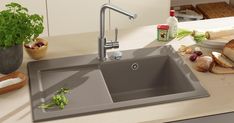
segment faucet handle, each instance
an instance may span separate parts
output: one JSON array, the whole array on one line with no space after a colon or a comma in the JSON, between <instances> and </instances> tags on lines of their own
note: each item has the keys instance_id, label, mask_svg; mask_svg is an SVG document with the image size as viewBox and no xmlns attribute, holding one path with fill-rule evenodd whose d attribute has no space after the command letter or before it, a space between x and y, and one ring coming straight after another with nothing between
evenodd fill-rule
<instances>
[{"instance_id":1,"label":"faucet handle","mask_svg":"<svg viewBox=\"0 0 234 123\"><path fill-rule=\"evenodd\" d=\"M112 42L114 41L110 41L106 42L105 48L107 49L118 48L119 48L119 42L116 41Z\"/></svg>"},{"instance_id":2,"label":"faucet handle","mask_svg":"<svg viewBox=\"0 0 234 123\"><path fill-rule=\"evenodd\" d=\"M118 28L115 28L115 41L107 41L105 45L105 47L106 49L119 48L119 42L117 41L118 39Z\"/></svg>"},{"instance_id":3,"label":"faucet handle","mask_svg":"<svg viewBox=\"0 0 234 123\"><path fill-rule=\"evenodd\" d=\"M118 42L118 28L115 28L115 42Z\"/></svg>"}]
</instances>

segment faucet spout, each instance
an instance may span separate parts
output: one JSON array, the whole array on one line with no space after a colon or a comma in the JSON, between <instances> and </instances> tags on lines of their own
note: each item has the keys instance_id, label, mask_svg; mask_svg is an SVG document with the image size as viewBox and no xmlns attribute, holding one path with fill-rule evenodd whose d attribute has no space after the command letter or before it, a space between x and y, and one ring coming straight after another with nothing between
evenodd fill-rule
<instances>
[{"instance_id":1,"label":"faucet spout","mask_svg":"<svg viewBox=\"0 0 234 123\"><path fill-rule=\"evenodd\" d=\"M107 8L115 11L124 15L128 16L133 19L134 19L138 16L135 14L133 14L122 9L114 5L108 4L104 4L101 9L101 13L106 11L104 10L107 9Z\"/></svg>"},{"instance_id":2,"label":"faucet spout","mask_svg":"<svg viewBox=\"0 0 234 123\"><path fill-rule=\"evenodd\" d=\"M112 10L127 16L130 18L128 19L136 19L137 17L137 15L135 14L133 14L124 10L121 9L116 6L109 4L105 4L101 7L100 14L100 29L99 42L99 46L98 50L99 48L98 54L99 52L99 59L103 61L104 59L105 61L106 55L106 51L107 49L105 48L106 46L105 29L105 10L108 9ZM107 48L110 49L110 48L111 47ZM115 48L117 47L112 47Z\"/></svg>"}]
</instances>

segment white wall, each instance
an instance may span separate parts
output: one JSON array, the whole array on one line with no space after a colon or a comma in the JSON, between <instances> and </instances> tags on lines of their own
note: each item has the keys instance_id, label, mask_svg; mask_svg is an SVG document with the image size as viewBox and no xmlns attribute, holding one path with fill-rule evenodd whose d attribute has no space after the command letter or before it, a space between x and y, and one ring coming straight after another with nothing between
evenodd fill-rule
<instances>
[{"instance_id":1,"label":"white wall","mask_svg":"<svg viewBox=\"0 0 234 123\"><path fill-rule=\"evenodd\" d=\"M224 1L228 3L229 3L229 0L171 0L171 6L175 6L186 5L192 5L190 4L195 5L199 3L205 3L220 2Z\"/></svg>"},{"instance_id":2,"label":"white wall","mask_svg":"<svg viewBox=\"0 0 234 123\"><path fill-rule=\"evenodd\" d=\"M170 0L110 0L111 3L115 5L132 13L136 13L137 15L137 19L130 21L129 18L122 15L118 13L111 11L111 28L114 29L115 27L122 28L129 28L133 27L151 25L155 25L161 23L166 23L166 20L169 16L170 4Z\"/></svg>"},{"instance_id":3,"label":"white wall","mask_svg":"<svg viewBox=\"0 0 234 123\"><path fill-rule=\"evenodd\" d=\"M43 36L48 36L48 32L47 27L48 27L47 23L46 8L46 4L45 0L0 0L0 10L4 9L5 8L5 4L12 2L16 2L21 4L21 5L26 7L27 9L28 7L29 12L35 14L35 13L41 15L43 15L44 19L44 26L45 28L43 34L40 35Z\"/></svg>"},{"instance_id":4,"label":"white wall","mask_svg":"<svg viewBox=\"0 0 234 123\"><path fill-rule=\"evenodd\" d=\"M100 10L101 6L105 3L110 3L115 5L122 9L127 10L133 13L138 13L138 18L133 21L129 21L128 17L123 16L118 13L111 11L111 17L108 10L106 12L106 30L116 28L114 27L123 28L128 28L132 27L149 25L161 23L165 23L167 18L169 15L170 4L170 0L140 0L136 1L126 0L68 0L70 1L62 0L47 0L48 10L48 16L49 24L50 36L78 33L90 32L99 31L100 19Z\"/></svg>"},{"instance_id":5,"label":"white wall","mask_svg":"<svg viewBox=\"0 0 234 123\"><path fill-rule=\"evenodd\" d=\"M99 16L101 5L105 4L103 3L108 3L108 0L47 0L48 4L48 16L49 22L50 36L59 35L88 32L98 31L99 29ZM106 18L108 19L108 14L106 14ZM106 21L108 24L107 20Z\"/></svg>"}]
</instances>

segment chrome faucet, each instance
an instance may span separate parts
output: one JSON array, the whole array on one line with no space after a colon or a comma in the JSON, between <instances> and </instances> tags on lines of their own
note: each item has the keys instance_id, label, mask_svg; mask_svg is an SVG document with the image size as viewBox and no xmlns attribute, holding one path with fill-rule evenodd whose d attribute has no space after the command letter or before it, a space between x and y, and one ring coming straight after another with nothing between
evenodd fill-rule
<instances>
[{"instance_id":1,"label":"chrome faucet","mask_svg":"<svg viewBox=\"0 0 234 123\"><path fill-rule=\"evenodd\" d=\"M98 56L101 61L107 60L106 59L106 50L109 49L115 48L119 48L119 44L117 40L118 33L118 29L116 27L115 32L115 41L107 41L105 35L105 11L107 8L113 10L129 17L129 19L134 19L138 16L136 14L132 14L117 7L113 5L108 4L104 4L101 8L100 13L100 32L98 48L98 55L100 56Z\"/></svg>"}]
</instances>

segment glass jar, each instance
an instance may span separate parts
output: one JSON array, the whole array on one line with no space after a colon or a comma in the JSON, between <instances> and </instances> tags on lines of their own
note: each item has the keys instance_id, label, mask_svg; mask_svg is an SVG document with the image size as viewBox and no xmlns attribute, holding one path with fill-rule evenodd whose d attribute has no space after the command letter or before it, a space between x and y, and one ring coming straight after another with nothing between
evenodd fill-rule
<instances>
[{"instance_id":1,"label":"glass jar","mask_svg":"<svg viewBox=\"0 0 234 123\"><path fill-rule=\"evenodd\" d=\"M159 38L156 38L160 41L168 41L169 39L169 25L167 24L161 24L157 25L157 37Z\"/></svg>"}]
</instances>

